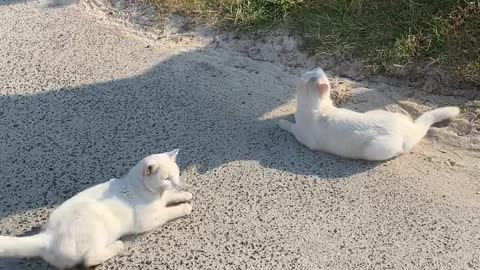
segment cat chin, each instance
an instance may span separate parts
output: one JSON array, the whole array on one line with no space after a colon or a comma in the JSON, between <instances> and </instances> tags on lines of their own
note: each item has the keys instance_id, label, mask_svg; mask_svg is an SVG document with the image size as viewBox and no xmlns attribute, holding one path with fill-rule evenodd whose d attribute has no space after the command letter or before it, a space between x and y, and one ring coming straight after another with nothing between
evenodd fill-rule
<instances>
[{"instance_id":1,"label":"cat chin","mask_svg":"<svg viewBox=\"0 0 480 270\"><path fill-rule=\"evenodd\" d=\"M167 190L171 190L174 189L174 185L170 181L164 180L165 181L161 181L161 183L152 185L148 183L145 183L145 187L152 193L162 193Z\"/></svg>"},{"instance_id":2,"label":"cat chin","mask_svg":"<svg viewBox=\"0 0 480 270\"><path fill-rule=\"evenodd\" d=\"M160 184L159 191L172 190L176 187L175 186L172 182L168 180L165 180Z\"/></svg>"}]
</instances>

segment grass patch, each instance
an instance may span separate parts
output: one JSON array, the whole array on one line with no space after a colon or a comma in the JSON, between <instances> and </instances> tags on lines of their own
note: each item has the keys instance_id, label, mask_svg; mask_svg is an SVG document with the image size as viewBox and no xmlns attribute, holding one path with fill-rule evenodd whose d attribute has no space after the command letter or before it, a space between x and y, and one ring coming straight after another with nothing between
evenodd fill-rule
<instances>
[{"instance_id":1,"label":"grass patch","mask_svg":"<svg viewBox=\"0 0 480 270\"><path fill-rule=\"evenodd\" d=\"M374 72L389 73L398 66L425 62L438 63L454 73L456 77L462 80L480 83L480 1L471 2L451 0L397 0L317 1L305 2L304 10L294 15L299 16L294 21L296 26L300 27L305 36L306 48L314 52L322 51L331 52L335 54L358 57L366 61Z\"/></svg>"},{"instance_id":2,"label":"grass patch","mask_svg":"<svg viewBox=\"0 0 480 270\"><path fill-rule=\"evenodd\" d=\"M156 5L162 13L170 12L188 15L230 30L251 31L267 30L277 27L287 27L296 29L304 39L305 43L304 49L314 53L321 52L340 56L360 58L367 64L371 71L381 73L390 73L399 66L421 63L437 63L453 73L459 79L480 85L480 0L471 1L457 0L145 0Z\"/></svg>"},{"instance_id":3,"label":"grass patch","mask_svg":"<svg viewBox=\"0 0 480 270\"><path fill-rule=\"evenodd\" d=\"M268 30L272 27L278 26L292 19L293 10L303 4L303 0L142 0L145 2L152 4L158 8L162 14L173 13L183 15L187 15L229 30L250 31Z\"/></svg>"}]
</instances>

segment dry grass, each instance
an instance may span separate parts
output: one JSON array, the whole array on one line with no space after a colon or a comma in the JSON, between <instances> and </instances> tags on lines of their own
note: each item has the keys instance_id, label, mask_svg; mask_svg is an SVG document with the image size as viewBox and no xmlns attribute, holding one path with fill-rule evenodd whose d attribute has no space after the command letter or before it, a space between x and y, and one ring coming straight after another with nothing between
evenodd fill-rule
<instances>
[{"instance_id":1,"label":"dry grass","mask_svg":"<svg viewBox=\"0 0 480 270\"><path fill-rule=\"evenodd\" d=\"M305 41L304 49L314 53L319 52L348 57L360 58L370 67L372 72L388 73L396 67L414 64L436 63L453 72L458 79L480 85L480 0L471 1L457 0L144 0L157 6L162 13L178 13L234 31L263 31L278 27L287 27L296 29Z\"/></svg>"}]
</instances>

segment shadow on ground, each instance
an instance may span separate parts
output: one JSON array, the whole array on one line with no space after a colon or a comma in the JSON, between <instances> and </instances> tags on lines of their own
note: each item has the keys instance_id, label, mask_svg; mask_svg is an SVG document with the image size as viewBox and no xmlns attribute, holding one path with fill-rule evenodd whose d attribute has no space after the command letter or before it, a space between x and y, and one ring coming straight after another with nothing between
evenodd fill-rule
<instances>
[{"instance_id":1,"label":"shadow on ground","mask_svg":"<svg viewBox=\"0 0 480 270\"><path fill-rule=\"evenodd\" d=\"M68 6L78 1L76 0L44 0L45 7L52 8L58 8ZM23 4L31 0L0 0L0 6L5 5Z\"/></svg>"},{"instance_id":2,"label":"shadow on ground","mask_svg":"<svg viewBox=\"0 0 480 270\"><path fill-rule=\"evenodd\" d=\"M122 175L140 159L149 154L180 148L181 167L195 166L201 172L214 169L231 161L242 160L255 160L265 167L297 174L315 175L323 179L342 178L368 170L376 163L340 159L327 154L311 152L276 126L277 119L259 120L261 116L280 106L292 98L292 90L288 89L279 95L276 89L264 89L267 82L261 80L262 75L239 67L235 77L214 65L195 57L203 52L190 52L170 59L135 77L99 83L72 89L61 89L28 96L0 96L1 147L2 151L0 171L4 192L13 196L1 198L1 216L6 216L20 209L56 204L73 195L85 187ZM41 192L43 196L29 196Z\"/></svg>"},{"instance_id":3,"label":"shadow on ground","mask_svg":"<svg viewBox=\"0 0 480 270\"><path fill-rule=\"evenodd\" d=\"M313 175L323 180L343 178L366 171L374 167L376 163L340 159L327 154L312 152L297 142L294 137L275 126L278 119L260 120L263 115L286 103L293 97L293 91L275 79L266 79L265 74L234 65L227 67L236 70L226 72L223 66L217 66L209 62L201 52L190 52L172 58L157 65L139 76L82 86L77 88L49 90L42 93L28 96L0 96L0 150L0 174L2 178L1 186L3 195L0 199L0 217L6 217L14 213L58 204L89 186L123 175L129 168L146 155L180 148L180 163L182 168L195 167L201 172L213 170L232 161L243 160L254 160L264 167L294 174ZM274 85L277 89L266 89L265 85Z\"/></svg>"}]
</instances>

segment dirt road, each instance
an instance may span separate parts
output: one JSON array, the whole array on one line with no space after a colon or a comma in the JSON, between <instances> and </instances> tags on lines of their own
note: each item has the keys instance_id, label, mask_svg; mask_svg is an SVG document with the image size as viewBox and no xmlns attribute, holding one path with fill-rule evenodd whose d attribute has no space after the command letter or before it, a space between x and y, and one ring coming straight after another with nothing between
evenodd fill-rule
<instances>
[{"instance_id":1,"label":"dirt road","mask_svg":"<svg viewBox=\"0 0 480 270\"><path fill-rule=\"evenodd\" d=\"M447 127L433 128L427 137L409 153L391 161L376 163L347 160L322 153L311 152L276 126L276 121L294 112L294 81L305 70L252 59L228 46L211 46L197 38L151 40L137 35L77 3L51 6L35 1L1 0L0 12L0 233L20 235L40 226L54 207L83 189L126 173L129 167L148 154L180 148L179 160L187 175L188 188L194 195L192 216L176 221L149 234L129 239L125 255L114 258L97 269L480 269L480 151L478 122L468 112ZM394 110L404 110L415 116L433 106L467 104L462 98L436 96L380 83L356 82L341 78L332 78L337 95L345 106L362 110L385 107ZM0 260L0 269L50 269L42 260Z\"/></svg>"}]
</instances>

